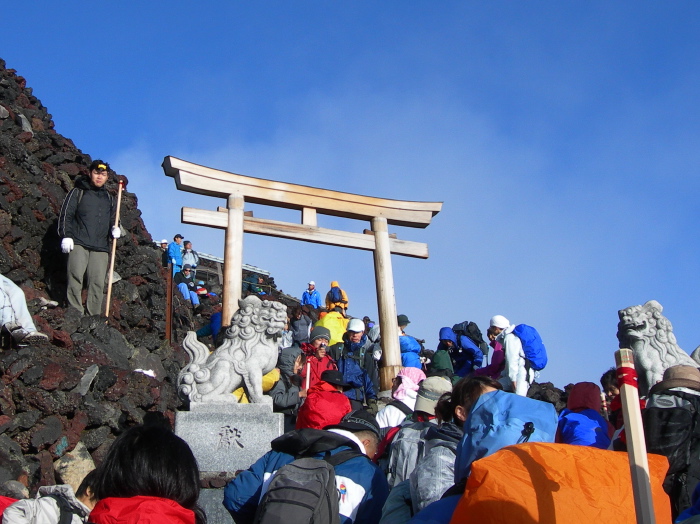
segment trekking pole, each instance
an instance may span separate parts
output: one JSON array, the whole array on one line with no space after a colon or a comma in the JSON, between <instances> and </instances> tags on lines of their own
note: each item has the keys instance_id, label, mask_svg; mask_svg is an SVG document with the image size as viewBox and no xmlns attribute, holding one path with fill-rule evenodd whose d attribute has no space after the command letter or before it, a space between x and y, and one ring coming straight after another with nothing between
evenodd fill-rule
<instances>
[{"instance_id":1,"label":"trekking pole","mask_svg":"<svg viewBox=\"0 0 700 524\"><path fill-rule=\"evenodd\" d=\"M113 238L109 271L109 278L108 283L105 315L108 321L110 309L111 295L113 280L113 274L115 263L117 239ZM120 176L119 181L117 200L117 206L114 227L119 227L121 197L124 183L122 178Z\"/></svg>"},{"instance_id":2,"label":"trekking pole","mask_svg":"<svg viewBox=\"0 0 700 524\"><path fill-rule=\"evenodd\" d=\"M618 386L620 390L630 467L637 524L656 524L651 489L649 467L639 401L637 382L637 376L634 365L633 351L629 349L621 349L615 352Z\"/></svg>"}]
</instances>

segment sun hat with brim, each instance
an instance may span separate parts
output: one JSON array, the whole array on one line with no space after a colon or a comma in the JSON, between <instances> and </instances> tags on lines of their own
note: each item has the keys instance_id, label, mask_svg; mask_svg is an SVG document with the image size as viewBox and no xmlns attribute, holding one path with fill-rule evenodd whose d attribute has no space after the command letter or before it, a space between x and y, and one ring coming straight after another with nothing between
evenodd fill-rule
<instances>
[{"instance_id":1,"label":"sun hat with brim","mask_svg":"<svg viewBox=\"0 0 700 524\"><path fill-rule=\"evenodd\" d=\"M166 239L162 239L160 242L160 244L168 244L168 240Z\"/></svg>"},{"instance_id":2,"label":"sun hat with brim","mask_svg":"<svg viewBox=\"0 0 700 524\"><path fill-rule=\"evenodd\" d=\"M452 391L452 383L446 378L438 376L431 376L422 381L418 391L414 411L421 411L434 416L436 406L438 401L443 394Z\"/></svg>"},{"instance_id":3,"label":"sun hat with brim","mask_svg":"<svg viewBox=\"0 0 700 524\"><path fill-rule=\"evenodd\" d=\"M351 387L352 386L345 381L342 372L335 370L326 370L321 374L320 379L328 383L345 388Z\"/></svg>"},{"instance_id":4,"label":"sun hat with brim","mask_svg":"<svg viewBox=\"0 0 700 524\"><path fill-rule=\"evenodd\" d=\"M324 428L325 430L334 429L340 429L352 432L365 431L370 430L380 437L380 429L375 417L365 409L359 409L349 413L343 417L339 423L334 425L328 426Z\"/></svg>"},{"instance_id":5,"label":"sun hat with brim","mask_svg":"<svg viewBox=\"0 0 700 524\"><path fill-rule=\"evenodd\" d=\"M700 391L700 370L694 366L678 365L666 369L663 376L663 380L653 386L649 392L650 396L658 392L673 388L677 388L681 387Z\"/></svg>"}]
</instances>

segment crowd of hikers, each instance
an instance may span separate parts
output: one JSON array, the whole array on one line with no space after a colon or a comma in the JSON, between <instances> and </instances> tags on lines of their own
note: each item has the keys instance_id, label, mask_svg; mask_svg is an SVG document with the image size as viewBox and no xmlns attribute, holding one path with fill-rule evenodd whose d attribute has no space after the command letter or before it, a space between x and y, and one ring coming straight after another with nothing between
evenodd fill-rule
<instances>
[{"instance_id":1,"label":"crowd of hikers","mask_svg":"<svg viewBox=\"0 0 700 524\"><path fill-rule=\"evenodd\" d=\"M262 382L275 411L284 415L284 434L271 442L271 450L238 474L224 487L223 504L236 523L308 522L323 523L532 522L515 518L524 511L523 493L539 493L532 464L561 473L550 507L536 507L539 522L554 522L562 499L579 493L577 514L597 514L607 498L629 492L629 471L614 465L627 445L616 369L605 371L598 384L584 381L567 387L566 408L557 413L554 404L527 397L529 389L547 363L547 352L537 329L495 314L489 321L485 340L476 322L463 322L440 328L434 349L426 349L426 342L406 333L411 320L403 313L396 318L402 364L388 392L380 392L379 364L382 354L380 327L369 318L348 316L348 295L334 280L323 301L312 280L298 307L290 308L287 328L279 339L278 367ZM75 491L70 485L42 486L34 498L16 501L1 497L2 523L78 523L111 524L139 522L205 523L207 517L198 504L200 487L198 465L188 445L173 433L165 417L151 416L143 424L126 430L112 445L106 457ZM668 457L669 469L652 459L652 478L663 482L664 500L658 506L666 507L674 522L700 523L700 369L675 365L641 402L648 451ZM605 493L596 491L596 480L606 474ZM488 501L502 501L497 512ZM479 518L488 509L491 520Z\"/></svg>"}]
</instances>

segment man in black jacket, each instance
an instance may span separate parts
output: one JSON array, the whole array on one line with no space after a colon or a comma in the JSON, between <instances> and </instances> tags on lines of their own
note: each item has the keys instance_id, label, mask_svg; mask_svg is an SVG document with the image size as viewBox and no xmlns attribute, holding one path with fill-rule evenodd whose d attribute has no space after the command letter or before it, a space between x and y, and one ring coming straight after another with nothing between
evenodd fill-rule
<instances>
[{"instance_id":1,"label":"man in black jacket","mask_svg":"<svg viewBox=\"0 0 700 524\"><path fill-rule=\"evenodd\" d=\"M80 176L76 181L74 189L69 192L63 203L58 223L58 234L62 237L61 250L68 255L67 288L67 299L70 306L84 313L81 295L84 278L87 274L88 297L86 306L89 315L101 315L102 308L104 283L109 261L110 241L110 229L112 238L120 238L120 228L113 225L116 214L116 201L105 188L108 177L109 165L99 159L90 164L89 177Z\"/></svg>"}]
</instances>

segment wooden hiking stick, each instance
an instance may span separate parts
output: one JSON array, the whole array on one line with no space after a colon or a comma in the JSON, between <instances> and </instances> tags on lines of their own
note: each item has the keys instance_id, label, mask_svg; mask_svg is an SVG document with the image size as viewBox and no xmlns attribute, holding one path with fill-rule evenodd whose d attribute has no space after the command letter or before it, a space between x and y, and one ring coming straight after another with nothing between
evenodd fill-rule
<instances>
[{"instance_id":1,"label":"wooden hiking stick","mask_svg":"<svg viewBox=\"0 0 700 524\"><path fill-rule=\"evenodd\" d=\"M113 238L110 262L106 304L106 308L105 317L109 318L111 295L113 280L113 272L115 264L115 260L117 243L117 239ZM119 227L121 197L124 183L121 177L119 179L119 185L117 199L117 206L114 227Z\"/></svg>"},{"instance_id":2,"label":"wooden hiking stick","mask_svg":"<svg viewBox=\"0 0 700 524\"><path fill-rule=\"evenodd\" d=\"M618 384L620 391L633 490L637 524L656 524L651 489L648 460L637 386L637 376L634 365L633 351L629 349L619 349L615 354Z\"/></svg>"}]
</instances>

